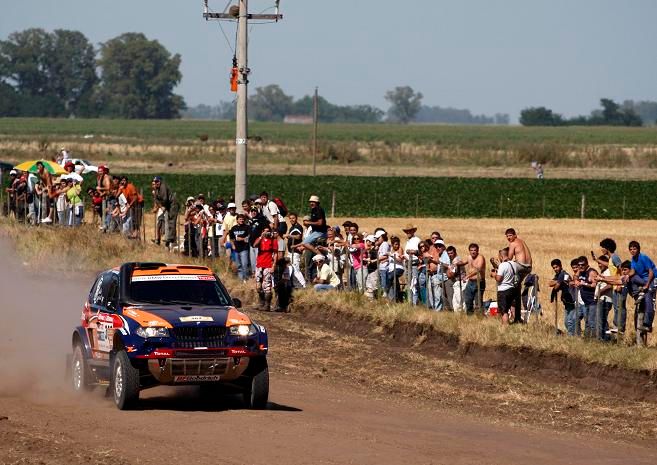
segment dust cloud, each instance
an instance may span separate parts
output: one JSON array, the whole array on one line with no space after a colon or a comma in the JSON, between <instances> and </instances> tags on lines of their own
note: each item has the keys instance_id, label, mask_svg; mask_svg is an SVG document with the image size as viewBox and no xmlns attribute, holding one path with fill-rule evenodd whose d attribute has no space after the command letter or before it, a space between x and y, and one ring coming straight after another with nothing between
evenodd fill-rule
<instances>
[{"instance_id":1,"label":"dust cloud","mask_svg":"<svg viewBox=\"0 0 657 465\"><path fill-rule=\"evenodd\" d=\"M16 255L10 240L0 235L0 396L23 396L45 401L59 398L68 392L68 384L65 378L66 354L71 351L71 337L73 329L78 325L85 297L92 282L91 277L72 276L68 273L54 272L47 262L28 268ZM70 261L76 257L65 257Z\"/></svg>"}]
</instances>

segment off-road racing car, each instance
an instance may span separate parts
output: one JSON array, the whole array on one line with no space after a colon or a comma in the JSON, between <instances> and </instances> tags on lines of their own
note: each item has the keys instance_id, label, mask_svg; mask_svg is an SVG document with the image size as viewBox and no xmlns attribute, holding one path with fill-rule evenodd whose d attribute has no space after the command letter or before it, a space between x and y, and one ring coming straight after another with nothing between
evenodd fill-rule
<instances>
[{"instance_id":1,"label":"off-road racing car","mask_svg":"<svg viewBox=\"0 0 657 465\"><path fill-rule=\"evenodd\" d=\"M81 393L103 384L119 409L135 408L141 390L158 385L199 385L209 393L222 386L238 389L243 395L246 406L250 408L265 408L268 400L269 378L267 362L268 340L265 328L237 310L241 305L238 299L232 299L217 276L208 267L187 265L169 265L162 263L126 263L119 267L100 273L92 286L82 311L81 324L72 333L72 354L68 356L68 371L74 391Z\"/></svg>"}]
</instances>

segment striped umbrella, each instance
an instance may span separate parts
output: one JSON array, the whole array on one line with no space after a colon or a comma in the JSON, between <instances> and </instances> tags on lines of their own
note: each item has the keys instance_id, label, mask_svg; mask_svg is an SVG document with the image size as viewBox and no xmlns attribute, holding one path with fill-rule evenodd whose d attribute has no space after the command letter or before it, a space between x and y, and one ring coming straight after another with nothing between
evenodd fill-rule
<instances>
[{"instance_id":1,"label":"striped umbrella","mask_svg":"<svg viewBox=\"0 0 657 465\"><path fill-rule=\"evenodd\" d=\"M62 166L54 162L49 161L45 160L33 160L24 162L14 167L17 171L18 170L26 172L37 173L37 162L42 162L45 169L49 172L54 175L61 175L67 173Z\"/></svg>"}]
</instances>

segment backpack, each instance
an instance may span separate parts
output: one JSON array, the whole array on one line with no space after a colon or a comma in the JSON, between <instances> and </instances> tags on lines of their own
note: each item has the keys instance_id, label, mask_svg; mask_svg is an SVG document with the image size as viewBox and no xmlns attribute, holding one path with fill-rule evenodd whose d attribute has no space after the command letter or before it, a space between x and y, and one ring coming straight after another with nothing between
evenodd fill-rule
<instances>
[{"instance_id":1,"label":"backpack","mask_svg":"<svg viewBox=\"0 0 657 465\"><path fill-rule=\"evenodd\" d=\"M278 207L279 213L282 217L286 217L288 214L288 209L282 199L276 197L272 199L274 200L273 201L276 205Z\"/></svg>"}]
</instances>

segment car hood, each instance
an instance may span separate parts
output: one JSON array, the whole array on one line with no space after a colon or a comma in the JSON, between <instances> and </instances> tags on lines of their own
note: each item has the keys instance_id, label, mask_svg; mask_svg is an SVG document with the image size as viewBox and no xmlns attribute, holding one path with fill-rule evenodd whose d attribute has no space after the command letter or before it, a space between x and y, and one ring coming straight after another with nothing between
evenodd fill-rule
<instances>
[{"instance_id":1,"label":"car hood","mask_svg":"<svg viewBox=\"0 0 657 465\"><path fill-rule=\"evenodd\" d=\"M233 307L184 306L170 306L146 305L137 307L128 307L123 309L122 316L132 319L142 326L167 327L194 325L231 326L241 324L250 324L251 320L248 316L240 312Z\"/></svg>"}]
</instances>

